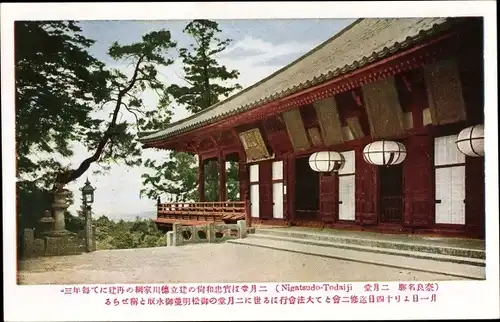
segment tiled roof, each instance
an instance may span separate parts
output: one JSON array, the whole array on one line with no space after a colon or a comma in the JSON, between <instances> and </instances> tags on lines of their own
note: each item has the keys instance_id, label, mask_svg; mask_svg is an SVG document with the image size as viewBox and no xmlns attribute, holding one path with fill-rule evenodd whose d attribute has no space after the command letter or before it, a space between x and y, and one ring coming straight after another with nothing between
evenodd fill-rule
<instances>
[{"instance_id":1,"label":"tiled roof","mask_svg":"<svg viewBox=\"0 0 500 322\"><path fill-rule=\"evenodd\" d=\"M359 19L326 41L295 61L255 84L224 100L198 113L171 124L161 130L142 136L139 141L146 143L170 137L206 125L284 97L304 89L321 83L381 59L401 49L408 48L427 36L432 35L447 27L453 18L368 18Z\"/></svg>"}]
</instances>

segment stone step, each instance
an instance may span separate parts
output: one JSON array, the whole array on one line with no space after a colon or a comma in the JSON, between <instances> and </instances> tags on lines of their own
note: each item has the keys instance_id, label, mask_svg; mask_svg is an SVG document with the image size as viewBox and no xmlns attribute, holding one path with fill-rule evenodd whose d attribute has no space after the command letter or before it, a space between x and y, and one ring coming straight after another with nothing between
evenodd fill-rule
<instances>
[{"instance_id":1,"label":"stone step","mask_svg":"<svg viewBox=\"0 0 500 322\"><path fill-rule=\"evenodd\" d=\"M394 248L388 248L368 246L336 242L330 242L300 238L284 237L271 235L257 234L248 235L252 238L258 238L275 240L279 240L310 245L329 247L362 251L367 252L391 255L403 256L407 257L432 260L446 262L479 266L484 267L485 265L485 259L471 258L459 256L445 255L439 253L435 253L407 250L402 250Z\"/></svg>"},{"instance_id":2,"label":"stone step","mask_svg":"<svg viewBox=\"0 0 500 322\"><path fill-rule=\"evenodd\" d=\"M358 250L319 245L306 244L300 242L258 237L260 236L256 234L244 239L227 240L227 242L236 244L298 253L335 259L344 260L389 267L433 273L467 279L481 280L485 279L485 268L477 265L460 264L452 262L442 261L438 262L434 259L414 258L409 258L406 256L373 252L368 252L364 250Z\"/></svg>"},{"instance_id":3,"label":"stone step","mask_svg":"<svg viewBox=\"0 0 500 322\"><path fill-rule=\"evenodd\" d=\"M348 233L338 235L331 233L320 233L308 232L284 229L265 229L261 228L256 230L256 234L269 236L300 239L306 241L327 242L359 247L365 246L367 247L378 248L385 251L389 250L399 250L407 252L429 253L434 254L458 257L463 257L469 259L480 259L484 260L486 257L485 249L480 249L460 247L454 247L430 243L424 243L422 238L409 237L404 241L394 240L389 237L385 237L381 234L375 238L366 238L358 236L349 235Z\"/></svg>"}]
</instances>

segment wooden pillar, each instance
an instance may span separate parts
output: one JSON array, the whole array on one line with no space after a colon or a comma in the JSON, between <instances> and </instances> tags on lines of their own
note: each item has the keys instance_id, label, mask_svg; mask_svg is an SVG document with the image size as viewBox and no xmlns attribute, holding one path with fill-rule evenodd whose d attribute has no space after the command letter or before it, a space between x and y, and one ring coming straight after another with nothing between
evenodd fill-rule
<instances>
[{"instance_id":1,"label":"wooden pillar","mask_svg":"<svg viewBox=\"0 0 500 322\"><path fill-rule=\"evenodd\" d=\"M219 173L219 201L225 201L227 200L226 193L226 162L225 157L221 152L218 157Z\"/></svg>"},{"instance_id":2,"label":"wooden pillar","mask_svg":"<svg viewBox=\"0 0 500 322\"><path fill-rule=\"evenodd\" d=\"M250 205L249 183L249 179L248 166L246 163L245 155L243 151L241 151L237 154L239 155L238 170L238 175L240 194L240 201L245 201L245 218L247 227L252 227L252 219Z\"/></svg>"},{"instance_id":3,"label":"wooden pillar","mask_svg":"<svg viewBox=\"0 0 500 322\"><path fill-rule=\"evenodd\" d=\"M205 201L205 177L204 160L203 160L201 155L198 155L198 161L199 165L198 170L198 191L199 199L200 203Z\"/></svg>"},{"instance_id":4,"label":"wooden pillar","mask_svg":"<svg viewBox=\"0 0 500 322\"><path fill-rule=\"evenodd\" d=\"M295 168L295 157L292 153L286 156L286 173L287 171L286 180L286 190L285 188L287 202L286 203L286 218L291 224L295 219L295 173L296 175Z\"/></svg>"}]
</instances>

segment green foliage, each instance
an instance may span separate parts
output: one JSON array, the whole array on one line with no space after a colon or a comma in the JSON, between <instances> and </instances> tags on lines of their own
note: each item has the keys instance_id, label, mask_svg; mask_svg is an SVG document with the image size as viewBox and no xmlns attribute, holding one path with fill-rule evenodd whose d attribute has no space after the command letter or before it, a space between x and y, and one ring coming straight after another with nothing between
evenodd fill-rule
<instances>
[{"instance_id":1,"label":"green foliage","mask_svg":"<svg viewBox=\"0 0 500 322\"><path fill-rule=\"evenodd\" d=\"M121 220L117 222L109 220L106 216L102 216L94 221L96 228L97 249L120 249L167 246L166 235L157 229L156 224L150 219L142 219L138 218L134 221L125 221Z\"/></svg>"},{"instance_id":2,"label":"green foliage","mask_svg":"<svg viewBox=\"0 0 500 322\"><path fill-rule=\"evenodd\" d=\"M106 68L104 64L89 54L88 49L95 42L82 36L80 27L73 21L18 21L15 26L16 116L17 174L19 180L34 182L41 187L49 188L56 182L64 185L76 179L88 170L92 163L97 162L107 165L113 162L121 162L129 166L140 165L141 150L136 138L136 132L142 127L146 129L155 128L170 120L169 101L165 86L158 77L157 67L171 65L175 61L168 57L169 50L175 48L176 44L167 30L154 31L143 36L141 42L125 45L114 43L109 50L109 56L132 67L131 75L127 76L119 70ZM91 153L76 169L70 169L64 166L58 159L72 156L71 146L72 142L81 142ZM155 91L160 98L160 105L154 110L145 109L140 93L148 89ZM95 112L109 110L109 119L98 119ZM134 115L136 122L122 121L123 112Z\"/></svg>"},{"instance_id":3,"label":"green foliage","mask_svg":"<svg viewBox=\"0 0 500 322\"><path fill-rule=\"evenodd\" d=\"M39 227L38 221L46 209L51 209L52 197L49 190L56 181L63 185L74 180L87 171L92 163L97 162L106 171L110 164L120 162L130 166L140 165L141 148L136 139L137 132L141 127L145 129L156 128L170 120L169 100L165 86L158 77L157 67L171 65L174 61L167 55L177 44L171 40L170 32L165 30L151 32L143 36L141 41L127 45L113 44L108 53L113 59L129 64L132 68L131 75L127 76L120 71L106 68L104 64L89 54L88 49L95 42L82 36L80 27L73 21L16 21L15 26L16 137L17 179L18 229ZM90 151L90 156L73 170L60 162L73 155L71 147L72 142L81 142ZM157 109L149 110L142 103L141 93L149 88L158 94L160 103ZM136 122L122 121L123 112L135 116ZM96 112L109 112L109 118L101 119ZM73 218L69 217L71 227Z\"/></svg>"},{"instance_id":4,"label":"green foliage","mask_svg":"<svg viewBox=\"0 0 500 322\"><path fill-rule=\"evenodd\" d=\"M109 95L106 85L107 74L102 63L89 54L87 49L95 42L80 35L81 29L72 21L16 21L15 26L15 71L16 93L16 111L17 175L20 180L28 180L44 186L50 185L56 176L64 167L53 157L40 158L39 153L58 154L64 157L70 157L72 153L70 146L71 141L85 141L85 132L97 129L102 122L89 116L93 106L105 100Z\"/></svg>"},{"instance_id":5,"label":"green foliage","mask_svg":"<svg viewBox=\"0 0 500 322\"><path fill-rule=\"evenodd\" d=\"M189 35L193 39L195 43L190 45L190 48L181 48L179 51L183 63L184 79L187 84L186 86L170 85L168 89L177 102L185 106L188 111L195 113L201 111L218 102L220 96L226 97L235 90L242 87L238 84L230 86L218 84L230 80L238 78L239 72L235 70L229 71L225 66L221 66L217 60L217 54L225 50L231 42L231 39L220 40L216 34L221 32L217 23L209 20L194 20L185 27L184 32Z\"/></svg>"},{"instance_id":6,"label":"green foliage","mask_svg":"<svg viewBox=\"0 0 500 322\"><path fill-rule=\"evenodd\" d=\"M74 216L69 212L65 212L65 226L66 230L76 233L81 232L79 231L84 231L85 227L85 218L80 216Z\"/></svg>"},{"instance_id":7,"label":"green foliage","mask_svg":"<svg viewBox=\"0 0 500 322\"><path fill-rule=\"evenodd\" d=\"M187 24L184 31L194 42L187 48L180 48L179 53L183 66L185 85L172 84L166 89L177 103L185 107L189 112L197 113L217 103L220 99L228 96L235 90L241 88L240 84L229 85L228 81L237 79L239 72L235 70L228 71L226 67L219 64L217 54L225 50L230 43L230 39L219 39L217 34L221 32L217 23L209 20L195 20ZM187 153L171 151L165 158L164 162L156 162L148 159L144 165L153 170L152 174L146 173L142 175L144 188L140 192L153 199L160 195L165 193L177 195L180 201L198 201L197 189L198 184L197 173L198 165L195 157ZM208 201L218 200L218 166L211 164L205 169L205 196ZM228 186L228 197L236 198L238 187L238 177L237 172L229 170L227 178Z\"/></svg>"}]
</instances>

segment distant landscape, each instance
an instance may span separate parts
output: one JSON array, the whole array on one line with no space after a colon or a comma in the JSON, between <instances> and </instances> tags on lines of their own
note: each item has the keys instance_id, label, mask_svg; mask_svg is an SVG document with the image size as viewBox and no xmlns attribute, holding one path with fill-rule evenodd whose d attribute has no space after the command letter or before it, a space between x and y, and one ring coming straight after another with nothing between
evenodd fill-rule
<instances>
[{"instance_id":1,"label":"distant landscape","mask_svg":"<svg viewBox=\"0 0 500 322\"><path fill-rule=\"evenodd\" d=\"M141 219L152 219L156 218L157 212L156 214L156 210L151 210L153 211L148 211L139 213L121 214L115 214L107 215L107 216L110 220L117 221L121 220L128 221L135 221L138 216ZM96 219L100 216L98 214L96 218L95 216L94 219Z\"/></svg>"}]
</instances>

